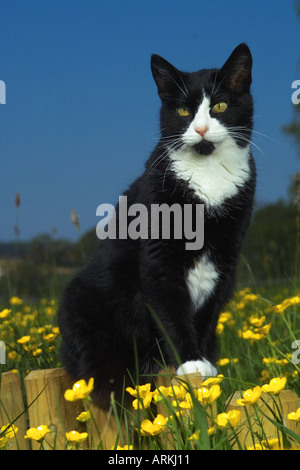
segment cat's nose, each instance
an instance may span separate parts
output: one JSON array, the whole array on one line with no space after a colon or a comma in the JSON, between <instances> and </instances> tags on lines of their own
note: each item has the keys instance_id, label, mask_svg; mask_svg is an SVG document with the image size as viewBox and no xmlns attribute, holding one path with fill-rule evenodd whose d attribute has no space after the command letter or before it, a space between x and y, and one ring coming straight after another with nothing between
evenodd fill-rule
<instances>
[{"instance_id":1,"label":"cat's nose","mask_svg":"<svg viewBox=\"0 0 300 470\"><path fill-rule=\"evenodd\" d=\"M208 130L208 127L206 126L199 126L195 128L195 130L201 137L205 137L204 136Z\"/></svg>"}]
</instances>

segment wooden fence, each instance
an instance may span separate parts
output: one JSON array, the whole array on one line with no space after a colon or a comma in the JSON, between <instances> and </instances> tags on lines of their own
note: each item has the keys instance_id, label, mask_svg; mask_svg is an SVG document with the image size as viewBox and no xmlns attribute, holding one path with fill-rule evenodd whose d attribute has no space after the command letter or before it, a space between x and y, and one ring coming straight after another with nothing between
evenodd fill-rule
<instances>
[{"instance_id":1,"label":"wooden fence","mask_svg":"<svg viewBox=\"0 0 300 470\"><path fill-rule=\"evenodd\" d=\"M3 373L1 377L0 402L0 426L18 418L14 424L19 428L15 438L9 439L7 447L11 449L19 449L23 450L31 448L38 449L40 444L23 438L27 429L31 427L37 427L43 424L48 426L50 432L45 439L56 449L65 449L66 443L65 432L76 430L80 432L86 431L86 424L75 419L84 410L80 401L71 402L64 400L64 392L72 387L74 382L67 374L63 368L56 369L38 370L30 372L25 379L25 390L23 390L19 376L11 372ZM92 405L91 410L101 434L99 438L102 442L103 449L110 449L114 446L118 433L118 426L112 414L101 410ZM288 413L295 411L300 405L300 399L290 390L283 390L280 395L280 404L285 425L291 430L299 434L297 423L286 419ZM253 445L249 426L245 425L239 432L239 439L242 445ZM266 418L264 424L264 433L267 438L277 437L276 427ZM184 377L194 389L201 386L202 378L200 374L190 374ZM242 414L242 419L246 417L244 407L236 405L236 399L241 397L237 391L227 404L229 409L239 409ZM96 448L99 442L91 441L91 436L94 440L98 432L90 432L88 440L83 444L87 448ZM156 385L170 385L169 377L162 377ZM272 411L264 405L263 412L272 419ZM25 414L24 412L25 406L23 396L25 392L27 402L30 406ZM254 415L247 406L248 414L253 415L253 430L255 431ZM172 383L178 383L175 376Z\"/></svg>"}]
</instances>

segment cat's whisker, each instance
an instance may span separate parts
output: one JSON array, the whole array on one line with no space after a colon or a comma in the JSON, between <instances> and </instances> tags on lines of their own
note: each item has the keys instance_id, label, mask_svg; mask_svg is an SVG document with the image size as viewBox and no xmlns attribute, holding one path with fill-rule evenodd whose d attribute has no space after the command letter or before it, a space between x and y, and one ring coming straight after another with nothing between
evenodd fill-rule
<instances>
[{"instance_id":1,"label":"cat's whisker","mask_svg":"<svg viewBox=\"0 0 300 470\"><path fill-rule=\"evenodd\" d=\"M264 154L264 151L256 144L252 140L248 138L243 134L236 132L229 131L229 135L247 143L253 146L263 154Z\"/></svg>"},{"instance_id":2,"label":"cat's whisker","mask_svg":"<svg viewBox=\"0 0 300 470\"><path fill-rule=\"evenodd\" d=\"M178 138L178 139L172 141L169 143L171 144L166 147L164 145L160 147L164 148L164 152L158 156L158 157L151 165L148 170L148 174L151 174L160 163L168 156L170 151L179 149L182 144L181 139Z\"/></svg>"}]
</instances>

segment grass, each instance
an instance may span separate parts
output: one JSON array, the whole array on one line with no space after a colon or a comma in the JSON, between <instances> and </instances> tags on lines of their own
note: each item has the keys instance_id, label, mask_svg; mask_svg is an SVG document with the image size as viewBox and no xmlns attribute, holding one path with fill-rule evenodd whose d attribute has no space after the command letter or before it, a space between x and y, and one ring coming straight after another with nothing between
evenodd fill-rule
<instances>
[{"instance_id":1,"label":"grass","mask_svg":"<svg viewBox=\"0 0 300 470\"><path fill-rule=\"evenodd\" d=\"M121 408L122 420L119 419L120 407L113 402L112 410L121 431L121 420L125 425L125 431L116 439L115 448L130 446L136 450L150 449L155 450L169 449L188 450L196 449L269 448L300 448L300 424L288 419L284 407L284 391L274 394L265 393L262 387L273 379L284 379L284 390L290 390L299 397L300 347L297 342L300 338L300 290L283 288L271 296L264 290L252 292L248 287L236 292L235 297L221 314L217 328L220 346L220 358L217 365L220 377L217 381L194 389L185 381L175 384L171 380L162 387L142 387L123 392L132 394L133 406L128 409ZM9 304L0 306L0 337L6 347L6 365L2 365L2 371L13 371L21 377L22 381L31 370L60 367L59 356L60 335L56 319L57 299L42 299L31 304L17 297L11 297ZM260 393L260 399L245 406L236 406L236 399L243 391L256 388ZM13 430L11 422L0 423L0 447L5 449ZM74 434L68 437L76 441L66 441L66 448L79 448L84 444L79 440L85 438ZM88 425L89 438L98 447L99 438L97 428ZM47 440L47 434L39 440L42 448ZM83 403L86 408L90 405L85 397ZM300 406L300 400L295 405L294 413ZM40 423L47 426L51 423Z\"/></svg>"}]
</instances>

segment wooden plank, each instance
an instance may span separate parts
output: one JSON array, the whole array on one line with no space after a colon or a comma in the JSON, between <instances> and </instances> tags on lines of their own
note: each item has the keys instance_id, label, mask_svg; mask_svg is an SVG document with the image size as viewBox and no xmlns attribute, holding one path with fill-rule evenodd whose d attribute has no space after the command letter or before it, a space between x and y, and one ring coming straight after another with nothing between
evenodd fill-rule
<instances>
[{"instance_id":1,"label":"wooden plank","mask_svg":"<svg viewBox=\"0 0 300 470\"><path fill-rule=\"evenodd\" d=\"M243 426L238 429L238 438L240 443L243 448L254 446L251 430L254 436L254 440L258 445L259 441L257 435L261 436L264 441L266 436L268 440L280 437L281 433L278 434L277 427L272 424L270 420L262 415L258 409L258 418L256 415L255 408L249 405L245 407L237 404L236 400L241 398L241 393L237 391L235 393L227 404L227 412L232 409L241 411L241 423L245 422ZM299 428L296 422L288 420L287 416L291 411L296 411L300 404L300 399L290 390L282 390L278 396L270 397L264 394L264 401L267 401L268 406L278 415L275 404L273 400L274 399L283 416L285 426L292 431L299 434ZM264 414L274 420L274 416L261 399L257 401L256 408L258 407ZM248 414L251 425L249 423L247 419L246 410ZM237 443L233 448L238 449ZM262 433L262 427L263 429L263 436Z\"/></svg>"},{"instance_id":2,"label":"wooden plank","mask_svg":"<svg viewBox=\"0 0 300 470\"><path fill-rule=\"evenodd\" d=\"M31 371L25 379L25 385L28 403L32 402L36 397L40 394L36 401L28 409L30 427L37 427L41 425L46 425L50 428L50 433L46 435L45 440L52 446L59 450L65 449L66 443L65 433L74 430L81 432L85 431L85 425L76 421L76 417L83 411L81 401L69 402L64 399L64 394L66 390L72 388L74 382L67 374L63 368L58 368L54 369ZM38 449L40 444L33 442L33 449Z\"/></svg>"},{"instance_id":3,"label":"wooden plank","mask_svg":"<svg viewBox=\"0 0 300 470\"><path fill-rule=\"evenodd\" d=\"M1 374L0 403L0 427L8 424L13 421L16 417L23 413L19 418L14 424L19 429L14 438L9 439L6 445L7 449L14 450L18 449L23 450L27 450L30 446L28 441L24 439L24 437L27 427L26 413L24 413L25 407L23 398L21 381L19 376L12 372L6 372Z\"/></svg>"}]
</instances>

